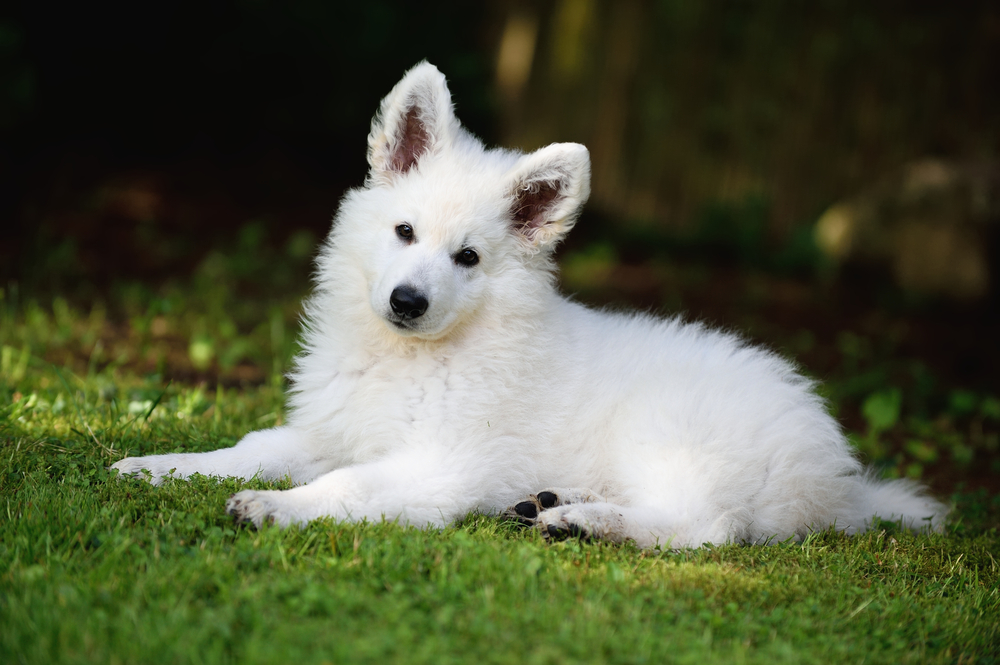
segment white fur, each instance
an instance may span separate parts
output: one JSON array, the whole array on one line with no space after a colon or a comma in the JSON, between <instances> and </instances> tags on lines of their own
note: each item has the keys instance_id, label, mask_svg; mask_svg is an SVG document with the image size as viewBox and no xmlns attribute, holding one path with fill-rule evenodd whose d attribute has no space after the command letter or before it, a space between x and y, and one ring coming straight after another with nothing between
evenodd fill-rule
<instances>
[{"instance_id":1,"label":"white fur","mask_svg":"<svg viewBox=\"0 0 1000 665\"><path fill-rule=\"evenodd\" d=\"M552 248L572 226L589 193L589 157L583 145L555 144L528 155L484 148L455 119L444 77L429 63L412 68L384 100L369 137L370 173L366 187L347 192L319 258L315 293L306 306L304 349L294 369L288 426L249 434L233 448L208 453L127 458L113 465L125 474L148 468L155 483L170 473L291 479L300 486L287 491L243 491L229 501L229 512L249 522L302 523L315 518L399 520L414 525L445 525L475 510L495 513L546 487L567 487L559 504L538 514L537 525L547 531L573 524L582 534L617 541L632 539L641 546L781 540L831 526L851 532L865 529L875 514L913 527L942 525L947 510L909 482L882 482L865 472L812 386L785 360L730 335L678 320L594 311L560 296L554 286ZM388 302L400 285L427 296L424 315L400 322ZM480 256L475 266L459 265L454 257L467 248ZM395 230L402 222L411 226L415 240L407 242Z\"/></svg>"}]
</instances>

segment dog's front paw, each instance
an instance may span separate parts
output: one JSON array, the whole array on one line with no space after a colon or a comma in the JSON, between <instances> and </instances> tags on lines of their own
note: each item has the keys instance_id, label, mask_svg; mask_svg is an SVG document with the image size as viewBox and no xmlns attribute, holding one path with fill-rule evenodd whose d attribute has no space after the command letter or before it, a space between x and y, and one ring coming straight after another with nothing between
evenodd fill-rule
<instances>
[{"instance_id":1,"label":"dog's front paw","mask_svg":"<svg viewBox=\"0 0 1000 665\"><path fill-rule=\"evenodd\" d=\"M286 526L296 521L289 513L281 509L279 497L280 492L272 491L264 491L244 490L230 496L226 504L226 512L233 517L236 522L251 524L258 529L262 527L264 523Z\"/></svg>"},{"instance_id":2,"label":"dog's front paw","mask_svg":"<svg viewBox=\"0 0 1000 665\"><path fill-rule=\"evenodd\" d=\"M170 460L168 454L142 457L127 457L111 465L111 468L119 471L119 477L146 478L152 485L159 485L166 478L175 474L177 465L176 461Z\"/></svg>"}]
</instances>

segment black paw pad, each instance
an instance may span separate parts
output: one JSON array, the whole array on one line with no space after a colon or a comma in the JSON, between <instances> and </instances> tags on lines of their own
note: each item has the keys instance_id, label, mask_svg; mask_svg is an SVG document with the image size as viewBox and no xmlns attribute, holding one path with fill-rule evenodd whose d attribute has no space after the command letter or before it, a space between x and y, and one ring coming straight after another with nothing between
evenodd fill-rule
<instances>
[{"instance_id":1,"label":"black paw pad","mask_svg":"<svg viewBox=\"0 0 1000 665\"><path fill-rule=\"evenodd\" d=\"M554 492L543 491L538 494L537 497L539 503L543 509L548 509L556 505L558 501L558 497Z\"/></svg>"},{"instance_id":2,"label":"black paw pad","mask_svg":"<svg viewBox=\"0 0 1000 665\"><path fill-rule=\"evenodd\" d=\"M579 538L585 540L589 539L589 534L585 531L575 524L570 523L563 526L554 526L550 525L544 528L543 535L547 538L553 540L564 540L570 538Z\"/></svg>"},{"instance_id":3,"label":"black paw pad","mask_svg":"<svg viewBox=\"0 0 1000 665\"><path fill-rule=\"evenodd\" d=\"M516 514L521 517L533 520L533 519L537 518L538 512L537 507L532 501L524 501L515 505L513 509Z\"/></svg>"}]
</instances>

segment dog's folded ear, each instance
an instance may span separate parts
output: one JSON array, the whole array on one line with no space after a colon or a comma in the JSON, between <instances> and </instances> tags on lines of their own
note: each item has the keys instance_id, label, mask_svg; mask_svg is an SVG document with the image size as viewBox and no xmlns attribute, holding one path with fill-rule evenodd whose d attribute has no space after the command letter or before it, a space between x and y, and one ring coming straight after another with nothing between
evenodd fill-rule
<instances>
[{"instance_id":1,"label":"dog's folded ear","mask_svg":"<svg viewBox=\"0 0 1000 665\"><path fill-rule=\"evenodd\" d=\"M553 246L572 228L590 193L590 165L589 152L585 146L573 143L560 143L547 146L521 158L508 176L511 205L511 222L513 230L524 240L528 247L536 250Z\"/></svg>"},{"instance_id":2,"label":"dog's folded ear","mask_svg":"<svg viewBox=\"0 0 1000 665\"><path fill-rule=\"evenodd\" d=\"M422 158L450 144L458 130L458 122L454 114L450 95L444 75L433 65L424 61L410 69L382 101L379 111L373 119L368 141L368 161L371 168L370 179L378 183L390 183L394 177L404 174L417 165Z\"/></svg>"}]
</instances>

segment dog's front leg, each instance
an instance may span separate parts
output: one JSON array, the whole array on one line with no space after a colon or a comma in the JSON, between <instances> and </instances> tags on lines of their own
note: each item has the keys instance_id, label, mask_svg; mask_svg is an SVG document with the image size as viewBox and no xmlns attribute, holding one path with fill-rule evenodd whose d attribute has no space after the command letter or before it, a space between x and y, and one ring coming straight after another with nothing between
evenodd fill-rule
<instances>
[{"instance_id":1,"label":"dog's front leg","mask_svg":"<svg viewBox=\"0 0 1000 665\"><path fill-rule=\"evenodd\" d=\"M150 483L159 484L166 477L185 478L196 472L203 475L249 479L256 476L268 480L278 480L288 477L295 483L307 482L329 471L333 466L310 441L305 434L290 427L279 427L249 433L233 447L202 453L178 453L125 458L112 465L121 475L142 477L148 470Z\"/></svg>"},{"instance_id":2,"label":"dog's front leg","mask_svg":"<svg viewBox=\"0 0 1000 665\"><path fill-rule=\"evenodd\" d=\"M503 489L509 484L495 474L487 477L481 472L434 462L430 459L408 455L337 469L308 484L285 491L242 491L232 496L227 503L227 512L239 521L251 523L258 527L266 522L284 526L303 523L322 517L332 517L338 520L395 520L415 526L434 525L443 526L478 508L489 510L502 505L508 493Z\"/></svg>"}]
</instances>

